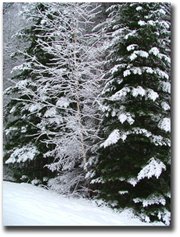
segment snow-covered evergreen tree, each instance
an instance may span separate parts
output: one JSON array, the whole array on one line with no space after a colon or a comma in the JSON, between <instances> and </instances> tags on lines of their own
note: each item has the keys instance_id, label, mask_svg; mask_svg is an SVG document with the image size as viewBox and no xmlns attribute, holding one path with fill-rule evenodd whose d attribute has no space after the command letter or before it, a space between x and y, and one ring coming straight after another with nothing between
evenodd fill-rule
<instances>
[{"instance_id":1,"label":"snow-covered evergreen tree","mask_svg":"<svg viewBox=\"0 0 180 237\"><path fill-rule=\"evenodd\" d=\"M106 74L107 82L102 93L102 104L103 120L101 126L101 135L104 139L100 146L95 178L90 182L99 190L99 197L109 202L111 206L119 208L132 207L146 221L160 220L169 225L170 219L170 108L170 21L169 17L170 7L167 3L126 3L122 4L114 4L108 9L109 17L106 21L109 26L108 32L111 34L111 40L107 52Z\"/></svg>"},{"instance_id":2,"label":"snow-covered evergreen tree","mask_svg":"<svg viewBox=\"0 0 180 237\"><path fill-rule=\"evenodd\" d=\"M5 93L8 95L10 100L6 108L5 116L7 121L7 124L5 130L7 141L5 145L5 163L11 166L14 171L16 179L20 180L22 175L26 175L31 180L35 178L38 179L43 179L43 176L47 175L48 169L43 169L44 165L47 161L42 159L43 157L43 153L48 149L47 145L42 143L43 134L45 139L47 135L40 132L43 129L39 127L44 110L42 102L45 100L45 94L43 94L39 87L39 83L38 79L40 74L35 67L35 62L37 61L45 66L53 56L47 52L43 51L42 47L38 43L38 38L43 37L46 42L51 40L46 34L47 32L38 30L43 23L41 14L47 10L47 7L42 3L35 4L24 4L23 15L26 20L26 24L22 30L16 36L23 42L23 46L26 42L26 47L17 51L12 55L15 57L23 57L24 61L23 63L13 68L12 86L6 89Z\"/></svg>"}]
</instances>

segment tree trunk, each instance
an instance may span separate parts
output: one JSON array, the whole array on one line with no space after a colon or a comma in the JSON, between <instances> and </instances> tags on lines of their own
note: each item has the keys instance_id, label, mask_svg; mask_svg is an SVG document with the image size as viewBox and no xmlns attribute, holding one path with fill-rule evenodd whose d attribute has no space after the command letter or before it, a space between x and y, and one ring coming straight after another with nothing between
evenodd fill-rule
<instances>
[{"instance_id":1,"label":"tree trunk","mask_svg":"<svg viewBox=\"0 0 180 237\"><path fill-rule=\"evenodd\" d=\"M79 79L77 71L77 66L78 68L77 61L76 51L77 39L76 31L77 25L77 19L76 22L74 32L74 76L76 81L75 86L76 103L77 105L77 113L76 115L79 127L79 133L81 144L81 151L83 162L83 169L86 170L85 166L86 162L86 154L84 142L83 128L82 124L81 113L80 103L79 88Z\"/></svg>"}]
</instances>

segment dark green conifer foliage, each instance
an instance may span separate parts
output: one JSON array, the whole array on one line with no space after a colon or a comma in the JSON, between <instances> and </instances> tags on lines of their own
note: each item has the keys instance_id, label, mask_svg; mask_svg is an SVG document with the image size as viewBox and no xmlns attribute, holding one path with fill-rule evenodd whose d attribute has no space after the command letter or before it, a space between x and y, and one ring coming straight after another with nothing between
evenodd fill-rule
<instances>
[{"instance_id":1,"label":"dark green conifer foliage","mask_svg":"<svg viewBox=\"0 0 180 237\"><path fill-rule=\"evenodd\" d=\"M96 183L99 193L99 197L106 201L112 206L117 208L132 207L144 220L149 221L159 220L169 224L170 214L170 32L169 5L164 3L125 3L121 5L113 5L109 8L108 31L111 35L111 40L107 52L107 59L106 66L108 70L106 74L107 82L102 93L102 110L104 114L101 126L101 135L105 141L100 145L98 162L96 168L96 174L92 183Z\"/></svg>"},{"instance_id":2,"label":"dark green conifer foliage","mask_svg":"<svg viewBox=\"0 0 180 237\"><path fill-rule=\"evenodd\" d=\"M25 11L25 16L27 19L31 19L31 23L18 33L17 36L26 46L23 50L15 52L13 57L23 57L23 64L14 68L14 75L12 80L16 83L5 91L10 97L10 101L7 106L5 114L5 119L8 121L5 129L6 137L5 152L4 161L13 169L15 178L19 181L23 174L27 176L29 181L35 178L42 180L44 176L52 176L52 174L44 165L50 162L51 158L43 159L43 153L47 151L47 149L51 149L51 145L47 146L43 141L47 138L47 135L40 132L41 128L37 126L41 121L46 108L42 106L40 102L41 98L38 85L39 73L34 63L34 60L43 66L47 66L54 56L43 50L43 47L38 42L39 36L46 42L51 42L52 38L47 35L46 29L42 30L42 17L49 8L43 3L38 3L31 6L31 10ZM46 71L42 74L42 70L40 75L45 77L43 84L45 85L48 75ZM7 162L11 156L11 162Z\"/></svg>"}]
</instances>

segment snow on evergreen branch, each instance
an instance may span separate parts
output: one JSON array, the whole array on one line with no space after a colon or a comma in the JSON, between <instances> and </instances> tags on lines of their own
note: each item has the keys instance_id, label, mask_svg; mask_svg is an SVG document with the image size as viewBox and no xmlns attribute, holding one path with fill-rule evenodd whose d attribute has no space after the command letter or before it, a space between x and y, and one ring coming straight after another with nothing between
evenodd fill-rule
<instances>
[{"instance_id":1,"label":"snow on evergreen branch","mask_svg":"<svg viewBox=\"0 0 180 237\"><path fill-rule=\"evenodd\" d=\"M119 194L122 195L129 193L129 191L125 190L121 191L118 191Z\"/></svg>"},{"instance_id":2,"label":"snow on evergreen branch","mask_svg":"<svg viewBox=\"0 0 180 237\"><path fill-rule=\"evenodd\" d=\"M170 82L166 81L161 82L163 81L160 82L160 88L164 91L162 92L166 92L170 94L171 92L171 86Z\"/></svg>"},{"instance_id":3,"label":"snow on evergreen branch","mask_svg":"<svg viewBox=\"0 0 180 237\"><path fill-rule=\"evenodd\" d=\"M135 177L133 177L126 180L126 181L132 185L134 188L138 182L138 179Z\"/></svg>"},{"instance_id":4,"label":"snow on evergreen branch","mask_svg":"<svg viewBox=\"0 0 180 237\"><path fill-rule=\"evenodd\" d=\"M148 58L149 55L148 52L147 52L143 50L135 50L129 57L131 61L135 60L138 56L144 58Z\"/></svg>"},{"instance_id":5,"label":"snow on evergreen branch","mask_svg":"<svg viewBox=\"0 0 180 237\"><path fill-rule=\"evenodd\" d=\"M101 177L97 177L99 178L93 179L89 182L92 184L97 183L105 183L105 182Z\"/></svg>"},{"instance_id":6,"label":"snow on evergreen branch","mask_svg":"<svg viewBox=\"0 0 180 237\"><path fill-rule=\"evenodd\" d=\"M161 120L160 121L158 124L158 127L163 130L167 132L170 132L171 131L171 127L170 118L164 118Z\"/></svg>"},{"instance_id":7,"label":"snow on evergreen branch","mask_svg":"<svg viewBox=\"0 0 180 237\"><path fill-rule=\"evenodd\" d=\"M128 87L124 87L124 88L120 90L110 97L110 100L115 101L121 100L122 98L126 96L129 91L130 93L130 88Z\"/></svg>"},{"instance_id":8,"label":"snow on evergreen branch","mask_svg":"<svg viewBox=\"0 0 180 237\"><path fill-rule=\"evenodd\" d=\"M120 113L118 116L119 121L123 124L126 120L131 126L134 122L135 121L130 113Z\"/></svg>"},{"instance_id":9,"label":"snow on evergreen branch","mask_svg":"<svg viewBox=\"0 0 180 237\"><path fill-rule=\"evenodd\" d=\"M123 141L125 141L129 135L134 134L139 135L137 134L142 135L150 139L150 142L154 143L157 146L170 146L170 139L163 138L163 137L159 135L159 136L153 134L149 131L145 129L139 127L135 127L128 131L121 131L120 133L119 129L117 129L113 130L106 140L99 146L104 148L117 143L120 139ZM122 117L120 117L121 121L121 123L123 122L125 118L123 114L122 113ZM129 123L130 124L132 124L134 122L130 120Z\"/></svg>"},{"instance_id":10,"label":"snow on evergreen branch","mask_svg":"<svg viewBox=\"0 0 180 237\"><path fill-rule=\"evenodd\" d=\"M141 11L143 9L142 6L138 6L137 8L136 6L136 11Z\"/></svg>"},{"instance_id":11,"label":"snow on evergreen branch","mask_svg":"<svg viewBox=\"0 0 180 237\"><path fill-rule=\"evenodd\" d=\"M169 77L169 76L167 72L160 70L162 69L157 68L153 68L144 66L145 67L132 67L129 69L130 68L126 69L123 73L123 76L126 77L132 74L137 75L142 75L144 73L153 74L157 75L161 78L163 79L167 79L168 81Z\"/></svg>"},{"instance_id":12,"label":"snow on evergreen branch","mask_svg":"<svg viewBox=\"0 0 180 237\"><path fill-rule=\"evenodd\" d=\"M148 89L147 92L147 98L152 99L150 100L154 101L159 97L158 93L151 89Z\"/></svg>"},{"instance_id":13,"label":"snow on evergreen branch","mask_svg":"<svg viewBox=\"0 0 180 237\"><path fill-rule=\"evenodd\" d=\"M120 139L123 141L125 141L127 137L126 133L121 133L120 134L119 129L114 129L108 137L103 143L101 143L100 147L104 147L105 148L111 145L116 144L119 140Z\"/></svg>"},{"instance_id":14,"label":"snow on evergreen branch","mask_svg":"<svg viewBox=\"0 0 180 237\"><path fill-rule=\"evenodd\" d=\"M116 144L121 137L118 129L114 129L116 130L113 130L106 140L100 145L100 147L104 147L105 148L113 144Z\"/></svg>"},{"instance_id":15,"label":"snow on evergreen branch","mask_svg":"<svg viewBox=\"0 0 180 237\"><path fill-rule=\"evenodd\" d=\"M162 53L160 53L160 50L156 47L154 47L149 50L149 54L151 54L157 57L162 60L162 59L165 60L169 65L171 62L171 58L168 56Z\"/></svg>"},{"instance_id":16,"label":"snow on evergreen branch","mask_svg":"<svg viewBox=\"0 0 180 237\"><path fill-rule=\"evenodd\" d=\"M145 199L141 198L135 198L133 199L134 203L142 203L143 207L145 207L156 204L162 204L164 206L166 203L166 199L161 195L157 195L153 194L149 196Z\"/></svg>"},{"instance_id":17,"label":"snow on evergreen branch","mask_svg":"<svg viewBox=\"0 0 180 237\"><path fill-rule=\"evenodd\" d=\"M27 145L21 148L16 148L10 156L8 160L5 162L6 164L15 163L26 162L28 160L33 160L38 153L39 155L39 152L35 146L30 144Z\"/></svg>"},{"instance_id":18,"label":"snow on evergreen branch","mask_svg":"<svg viewBox=\"0 0 180 237\"><path fill-rule=\"evenodd\" d=\"M159 97L158 93L151 89L144 89L143 87L139 86L135 87L131 87L133 88L128 87L124 87L124 88L118 91L108 99L112 101L117 101L122 100L126 97L128 93L131 93L132 96L136 98L137 96L146 97L144 98L149 99L153 101L157 101L155 100Z\"/></svg>"},{"instance_id":19,"label":"snow on evergreen branch","mask_svg":"<svg viewBox=\"0 0 180 237\"><path fill-rule=\"evenodd\" d=\"M161 209L163 210L158 212L158 216L159 220L163 220L163 221L168 227L170 225L171 217L171 213L165 208L163 209Z\"/></svg>"},{"instance_id":20,"label":"snow on evergreen branch","mask_svg":"<svg viewBox=\"0 0 180 237\"><path fill-rule=\"evenodd\" d=\"M140 86L137 87L132 89L132 93L133 97L137 97L139 95L143 97L144 95L145 97L146 91L146 90Z\"/></svg>"},{"instance_id":21,"label":"snow on evergreen branch","mask_svg":"<svg viewBox=\"0 0 180 237\"><path fill-rule=\"evenodd\" d=\"M137 47L139 46L136 44L132 44L127 46L127 51L131 51L135 50L136 46Z\"/></svg>"},{"instance_id":22,"label":"snow on evergreen branch","mask_svg":"<svg viewBox=\"0 0 180 237\"><path fill-rule=\"evenodd\" d=\"M138 177L138 181L139 180L146 178L150 179L153 175L154 176L158 179L161 174L163 170L166 170L166 167L164 163L158 159L153 157L148 161L148 164L144 167L142 169L138 174L137 179Z\"/></svg>"}]
</instances>

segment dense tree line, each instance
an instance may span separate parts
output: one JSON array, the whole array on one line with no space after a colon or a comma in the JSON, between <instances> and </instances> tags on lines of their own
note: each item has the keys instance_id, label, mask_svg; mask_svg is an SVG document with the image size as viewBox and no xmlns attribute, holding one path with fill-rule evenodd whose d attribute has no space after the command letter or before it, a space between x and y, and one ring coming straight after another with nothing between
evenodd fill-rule
<instances>
[{"instance_id":1,"label":"dense tree line","mask_svg":"<svg viewBox=\"0 0 180 237\"><path fill-rule=\"evenodd\" d=\"M13 172L14 177L18 182L23 181L30 182L37 185L45 185L63 194L72 195L91 196L101 199L114 208L132 208L144 221L151 221L160 220L169 226L170 218L170 164L171 160L170 147L170 87L171 83L170 74L170 41L171 43L170 5L166 3L124 3L118 4L98 3L30 3L24 5L22 13L27 26L20 30L16 37L26 46L15 51L12 57L23 58L23 63L13 68L12 86L8 87L5 92L9 99L5 112L6 126L5 130L6 138L4 161Z\"/></svg>"}]
</instances>

